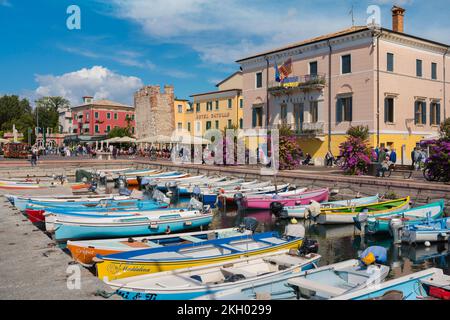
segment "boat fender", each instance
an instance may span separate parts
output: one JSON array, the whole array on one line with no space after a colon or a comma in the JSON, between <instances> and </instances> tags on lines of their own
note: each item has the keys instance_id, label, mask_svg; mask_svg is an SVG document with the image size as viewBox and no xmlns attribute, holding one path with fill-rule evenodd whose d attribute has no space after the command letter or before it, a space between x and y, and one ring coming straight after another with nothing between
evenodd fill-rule
<instances>
[{"instance_id":1,"label":"boat fender","mask_svg":"<svg viewBox=\"0 0 450 320\"><path fill-rule=\"evenodd\" d=\"M359 258L362 263L367 266L371 264L378 263L386 263L387 259L387 252L386 248L379 246L371 246L365 250L360 254Z\"/></svg>"}]
</instances>

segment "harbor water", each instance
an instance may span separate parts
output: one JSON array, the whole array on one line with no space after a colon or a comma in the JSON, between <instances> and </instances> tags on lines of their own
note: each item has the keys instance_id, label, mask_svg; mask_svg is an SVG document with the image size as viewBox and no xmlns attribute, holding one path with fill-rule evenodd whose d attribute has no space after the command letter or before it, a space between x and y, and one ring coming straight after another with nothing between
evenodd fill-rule
<instances>
[{"instance_id":1,"label":"harbor water","mask_svg":"<svg viewBox=\"0 0 450 320\"><path fill-rule=\"evenodd\" d=\"M319 265L326 265L350 259L357 258L362 251L371 246L382 246L388 250L388 265L392 268L388 278L396 278L433 267L442 268L446 274L450 275L450 254L449 243L433 243L428 247L424 245L394 244L392 238L388 235L360 235L360 231L353 225L320 225L308 220L298 219L298 223L304 224L307 238L319 241L319 253L322 257ZM286 219L279 219L268 210L239 210L233 205L226 208L217 208L210 228L215 229L239 226L246 217L255 218L258 222L257 232L277 231L283 233L290 220ZM190 198L173 199L172 207L182 207L188 204Z\"/></svg>"}]
</instances>

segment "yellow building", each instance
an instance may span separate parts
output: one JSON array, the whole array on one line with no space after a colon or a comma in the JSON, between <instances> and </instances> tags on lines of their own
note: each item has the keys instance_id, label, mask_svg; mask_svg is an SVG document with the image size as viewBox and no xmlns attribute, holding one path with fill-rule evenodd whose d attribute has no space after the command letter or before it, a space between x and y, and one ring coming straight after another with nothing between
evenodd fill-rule
<instances>
[{"instance_id":1,"label":"yellow building","mask_svg":"<svg viewBox=\"0 0 450 320\"><path fill-rule=\"evenodd\" d=\"M213 129L223 130L226 128L236 127L243 128L243 107L242 84L242 74L240 71L233 74L215 86L219 89L211 92L202 93L191 95L192 103L186 100L179 99L175 99L174 105L175 121L175 129L188 131L193 135L199 136L204 134L206 130Z\"/></svg>"}]
</instances>

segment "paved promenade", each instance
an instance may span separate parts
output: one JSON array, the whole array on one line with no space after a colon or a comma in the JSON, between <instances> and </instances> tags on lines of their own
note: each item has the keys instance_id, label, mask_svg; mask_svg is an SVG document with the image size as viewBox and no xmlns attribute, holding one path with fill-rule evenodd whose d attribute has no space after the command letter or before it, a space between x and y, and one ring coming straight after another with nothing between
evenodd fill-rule
<instances>
[{"instance_id":1,"label":"paved promenade","mask_svg":"<svg viewBox=\"0 0 450 320\"><path fill-rule=\"evenodd\" d=\"M36 299L51 300L55 299L70 300L82 300L105 299L99 296L95 296L96 290L112 290L85 268L73 263L71 257L55 245L54 241L28 221L26 217L17 210L12 208L6 198L2 196L0 191L0 243L2 250L0 250L0 299L14 300L19 299ZM73 268L80 271L80 289L69 290L67 285L68 279L74 275L73 271L66 268ZM57 193L68 193L66 189L53 190ZM120 299L116 295L109 299ZM32 192L42 194L43 190ZM77 282L68 281L72 284Z\"/></svg>"}]
</instances>

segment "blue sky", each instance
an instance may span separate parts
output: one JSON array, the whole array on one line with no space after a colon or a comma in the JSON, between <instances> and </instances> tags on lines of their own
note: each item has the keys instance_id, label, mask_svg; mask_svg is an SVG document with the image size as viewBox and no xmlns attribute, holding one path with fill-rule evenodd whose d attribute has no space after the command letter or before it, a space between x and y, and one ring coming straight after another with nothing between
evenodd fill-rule
<instances>
[{"instance_id":1,"label":"blue sky","mask_svg":"<svg viewBox=\"0 0 450 320\"><path fill-rule=\"evenodd\" d=\"M356 25L365 24L367 18L366 9L369 4L378 4L382 11L382 26L391 28L390 8L394 2L407 8L405 32L450 44L449 0L370 0L278 0L220 0L47 0L35 1L13 0L0 0L0 23L2 44L0 48L0 94L18 94L33 100L43 95L64 95L74 104L79 103L82 95L93 95L97 98L107 98L132 105L133 93L144 84L174 84L177 97L186 98L195 93L214 90L216 83L238 69L235 60L259 51L345 28L351 26L350 8L353 2ZM81 30L68 30L66 26L67 6L75 4L81 8Z\"/></svg>"}]
</instances>

